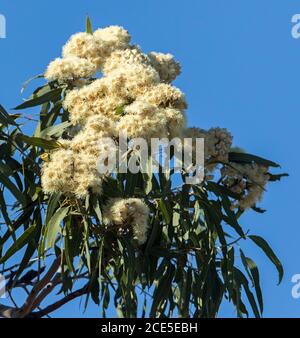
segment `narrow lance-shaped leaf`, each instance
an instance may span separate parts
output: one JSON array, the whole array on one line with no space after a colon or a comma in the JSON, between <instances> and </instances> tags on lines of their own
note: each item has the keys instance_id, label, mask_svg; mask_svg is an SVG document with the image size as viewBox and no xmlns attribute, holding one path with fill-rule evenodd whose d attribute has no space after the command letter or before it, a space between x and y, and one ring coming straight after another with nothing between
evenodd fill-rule
<instances>
[{"instance_id":1,"label":"narrow lance-shaped leaf","mask_svg":"<svg viewBox=\"0 0 300 338\"><path fill-rule=\"evenodd\" d=\"M0 184L3 184L21 204L25 205L26 203L26 198L23 194L12 182L8 177L1 173L0 174Z\"/></svg>"},{"instance_id":2,"label":"narrow lance-shaped leaf","mask_svg":"<svg viewBox=\"0 0 300 338\"><path fill-rule=\"evenodd\" d=\"M60 137L66 129L72 125L72 123L68 121L67 121L51 126L41 131L40 130L39 136L43 138L46 137Z\"/></svg>"},{"instance_id":3,"label":"narrow lance-shaped leaf","mask_svg":"<svg viewBox=\"0 0 300 338\"><path fill-rule=\"evenodd\" d=\"M153 301L150 312L150 317L155 317L156 312L161 302L168 296L168 292L170 291L171 287L172 280L174 275L175 269L173 265L169 265L167 270L166 272L158 283L158 286L155 291L153 297Z\"/></svg>"},{"instance_id":4,"label":"narrow lance-shaped leaf","mask_svg":"<svg viewBox=\"0 0 300 338\"><path fill-rule=\"evenodd\" d=\"M48 223L45 235L46 237L46 248L51 248L54 246L60 226L61 221L64 219L67 214L69 210L69 207L62 207L57 210Z\"/></svg>"},{"instance_id":5,"label":"narrow lance-shaped leaf","mask_svg":"<svg viewBox=\"0 0 300 338\"><path fill-rule=\"evenodd\" d=\"M230 152L229 155L229 160L230 162L245 163L254 163L252 162L259 164L271 167L280 167L279 164L278 164L274 162L255 155L242 153L236 152Z\"/></svg>"},{"instance_id":6,"label":"narrow lance-shaped leaf","mask_svg":"<svg viewBox=\"0 0 300 338\"><path fill-rule=\"evenodd\" d=\"M44 149L48 149L50 150L59 148L60 146L59 142L58 142L54 140L47 140L42 138L36 137L31 137L24 135L20 134L18 137L27 144L34 146L40 147Z\"/></svg>"},{"instance_id":7,"label":"narrow lance-shaped leaf","mask_svg":"<svg viewBox=\"0 0 300 338\"><path fill-rule=\"evenodd\" d=\"M245 256L242 250L240 248L240 251L242 262L249 276L253 282L255 288L257 299L260 307L260 311L262 314L263 310L263 300L262 293L260 285L260 281L259 272L258 268L255 262L250 258Z\"/></svg>"},{"instance_id":8,"label":"narrow lance-shaped leaf","mask_svg":"<svg viewBox=\"0 0 300 338\"><path fill-rule=\"evenodd\" d=\"M37 96L33 98L26 101L14 108L15 110L19 110L40 105L46 102L52 101L56 101L60 97L62 90L61 88L55 88L57 89L52 89L45 93L39 96Z\"/></svg>"},{"instance_id":9,"label":"narrow lance-shaped leaf","mask_svg":"<svg viewBox=\"0 0 300 338\"><path fill-rule=\"evenodd\" d=\"M32 81L39 78L43 78L44 76L43 74L39 74L37 75L33 77L32 77L23 83L21 90L21 93L25 92L24 91L31 81Z\"/></svg>"},{"instance_id":10,"label":"narrow lance-shaped leaf","mask_svg":"<svg viewBox=\"0 0 300 338\"><path fill-rule=\"evenodd\" d=\"M254 235L250 235L249 237L256 245L260 247L271 261L275 266L278 272L279 276L279 280L278 284L280 284L282 280L284 273L283 267L280 261L274 252L269 245L262 237Z\"/></svg>"},{"instance_id":11,"label":"narrow lance-shaped leaf","mask_svg":"<svg viewBox=\"0 0 300 338\"><path fill-rule=\"evenodd\" d=\"M25 231L16 241L7 251L4 255L0 260L0 264L4 263L6 261L13 255L18 251L24 247L32 238L35 234L33 234L33 233L35 229L35 225L32 225L32 226L25 230Z\"/></svg>"},{"instance_id":12,"label":"narrow lance-shaped leaf","mask_svg":"<svg viewBox=\"0 0 300 338\"><path fill-rule=\"evenodd\" d=\"M165 201L164 201L162 197L159 201L159 207L161 211L166 223L169 224L171 222L171 218L169 213L168 208Z\"/></svg>"},{"instance_id":13,"label":"narrow lance-shaped leaf","mask_svg":"<svg viewBox=\"0 0 300 338\"><path fill-rule=\"evenodd\" d=\"M0 105L0 123L6 125L10 124L16 126L17 126L17 124L14 120L13 117L8 114L2 105Z\"/></svg>"},{"instance_id":14,"label":"narrow lance-shaped leaf","mask_svg":"<svg viewBox=\"0 0 300 338\"><path fill-rule=\"evenodd\" d=\"M90 34L93 34L93 31L91 21L89 16L87 16L86 21L86 32Z\"/></svg>"},{"instance_id":15,"label":"narrow lance-shaped leaf","mask_svg":"<svg viewBox=\"0 0 300 338\"><path fill-rule=\"evenodd\" d=\"M234 276L243 287L245 291L246 295L248 299L254 314L256 318L260 318L260 314L255 300L254 296L250 290L248 280L240 270L236 268L234 268Z\"/></svg>"}]
</instances>

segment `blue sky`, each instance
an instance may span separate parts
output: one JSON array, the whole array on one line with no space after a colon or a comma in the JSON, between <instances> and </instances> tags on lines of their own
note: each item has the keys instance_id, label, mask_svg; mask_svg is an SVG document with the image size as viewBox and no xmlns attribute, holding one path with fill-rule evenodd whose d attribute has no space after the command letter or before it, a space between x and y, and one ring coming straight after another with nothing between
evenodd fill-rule
<instances>
[{"instance_id":1,"label":"blue sky","mask_svg":"<svg viewBox=\"0 0 300 338\"><path fill-rule=\"evenodd\" d=\"M299 149L300 99L298 80L300 76L300 40L293 39L291 35L292 24L291 19L293 15L300 12L300 1L253 0L249 1L231 0L191 0L187 1L171 0L114 0L104 1L88 0L77 2L50 0L41 1L1 0L0 13L7 17L7 39L0 39L0 78L1 84L0 103L9 109L21 102L20 88L23 82L32 76L43 72L49 61L60 55L61 48L71 34L84 29L85 15L90 15L95 28L114 24L121 25L130 31L134 41L145 51L171 52L182 63L182 72L176 83L186 94L189 103L188 116L189 124L207 128L214 126L227 127L234 136L234 143L250 152L269 158L281 164L284 171L289 172L290 177L269 187L261 206L269 211L262 215L250 214L243 218L244 227L266 238L279 255L285 267L285 276L282 285L276 286L277 276L275 270L260 252L250 245L245 245L247 254L257 262L261 270L262 285L265 296L265 317L300 317L300 301L291 297L291 276L300 272L299 254L300 250L299 198L298 193L300 185L297 175L300 171ZM80 315L77 303L73 303L56 314L62 316ZM233 308L225 304L219 315L227 317L234 316ZM92 308L84 315L98 316L97 309Z\"/></svg>"}]
</instances>

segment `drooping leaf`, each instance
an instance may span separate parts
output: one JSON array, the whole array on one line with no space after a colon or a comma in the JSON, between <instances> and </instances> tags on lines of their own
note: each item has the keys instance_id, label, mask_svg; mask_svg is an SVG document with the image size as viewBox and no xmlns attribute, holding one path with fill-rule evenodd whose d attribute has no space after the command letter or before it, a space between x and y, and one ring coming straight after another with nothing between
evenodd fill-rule
<instances>
[{"instance_id":1,"label":"drooping leaf","mask_svg":"<svg viewBox=\"0 0 300 338\"><path fill-rule=\"evenodd\" d=\"M48 222L45 234L46 241L45 239L46 247L47 248L51 248L54 246L57 236L59 232L61 222L66 216L69 210L69 207L60 207L56 212Z\"/></svg>"},{"instance_id":2,"label":"drooping leaf","mask_svg":"<svg viewBox=\"0 0 300 338\"><path fill-rule=\"evenodd\" d=\"M0 260L0 264L4 263L6 261L17 252L21 249L31 240L32 236L34 236L34 232L36 227L35 224L25 230L25 231L10 247Z\"/></svg>"},{"instance_id":3,"label":"drooping leaf","mask_svg":"<svg viewBox=\"0 0 300 338\"><path fill-rule=\"evenodd\" d=\"M4 125L12 125L16 126L18 125L15 121L13 117L8 114L2 105L0 105L0 123Z\"/></svg>"},{"instance_id":4,"label":"drooping leaf","mask_svg":"<svg viewBox=\"0 0 300 338\"><path fill-rule=\"evenodd\" d=\"M249 287L249 284L247 279L245 276L239 269L235 268L234 269L234 273L235 277L239 283L243 286L244 289L250 304L254 314L256 318L260 318L260 314L254 296Z\"/></svg>"},{"instance_id":5,"label":"drooping leaf","mask_svg":"<svg viewBox=\"0 0 300 338\"><path fill-rule=\"evenodd\" d=\"M152 305L150 311L150 316L151 318L155 317L157 311L160 304L165 300L168 295L168 292L170 292L171 283L174 276L175 269L173 265L171 264L170 264L167 269L166 273L162 276L158 283L158 285L153 295L153 300Z\"/></svg>"},{"instance_id":6,"label":"drooping leaf","mask_svg":"<svg viewBox=\"0 0 300 338\"><path fill-rule=\"evenodd\" d=\"M166 223L169 224L171 222L171 218L170 211L168 207L167 203L162 197L159 201L159 207L161 211L163 216Z\"/></svg>"},{"instance_id":7,"label":"drooping leaf","mask_svg":"<svg viewBox=\"0 0 300 338\"><path fill-rule=\"evenodd\" d=\"M37 75L33 77L32 77L23 83L21 90L21 93L25 92L24 91L31 81L32 81L39 78L43 78L44 76L43 74L39 74Z\"/></svg>"},{"instance_id":8,"label":"drooping leaf","mask_svg":"<svg viewBox=\"0 0 300 338\"><path fill-rule=\"evenodd\" d=\"M260 280L259 271L257 266L255 262L250 258L245 256L242 250L240 248L240 251L242 262L245 268L252 280L255 288L257 298L260 308L260 312L263 313L263 300L261 288L260 284Z\"/></svg>"},{"instance_id":9,"label":"drooping leaf","mask_svg":"<svg viewBox=\"0 0 300 338\"><path fill-rule=\"evenodd\" d=\"M275 266L278 272L279 276L279 280L278 284L280 284L282 280L284 273L283 267L280 261L272 249L269 245L262 237L254 235L250 235L249 237L256 245L260 247L271 261Z\"/></svg>"},{"instance_id":10,"label":"drooping leaf","mask_svg":"<svg viewBox=\"0 0 300 338\"><path fill-rule=\"evenodd\" d=\"M23 193L19 190L7 176L0 172L0 184L3 184L14 196L21 204L25 205L26 203L26 198Z\"/></svg>"}]
</instances>

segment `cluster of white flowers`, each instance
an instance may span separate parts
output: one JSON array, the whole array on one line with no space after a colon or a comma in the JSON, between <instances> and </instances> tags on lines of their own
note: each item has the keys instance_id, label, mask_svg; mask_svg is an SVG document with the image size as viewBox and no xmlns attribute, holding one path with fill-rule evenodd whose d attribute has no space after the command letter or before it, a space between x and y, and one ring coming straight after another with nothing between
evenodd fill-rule
<instances>
[{"instance_id":1,"label":"cluster of white flowers","mask_svg":"<svg viewBox=\"0 0 300 338\"><path fill-rule=\"evenodd\" d=\"M44 75L47 80L72 84L72 90L67 90L63 103L63 108L69 112L69 118L73 125L72 132L73 137L69 140L57 140L62 144L62 148L51 153L49 161L45 162L42 171L42 185L45 193L61 192L74 195L78 198L85 198L90 191L101 194L103 180L106 176L97 172L97 161L113 151L104 141L99 141L104 137L116 137L121 133L126 132L129 138L141 137L149 141L153 137L172 137L181 136L186 123L185 110L187 106L184 95L181 91L170 84L180 73L179 63L175 61L172 55L153 52L145 55L138 46L130 44L131 37L127 31L121 27L111 26L106 28L97 30L92 34L82 32L73 35L62 49L62 58L58 58L50 63ZM107 209L106 218L112 223L122 226L130 218L135 238L140 243L145 241L149 211L147 207L141 200L134 199L126 200L112 200ZM96 77L98 72L102 73L102 77Z\"/></svg>"},{"instance_id":2,"label":"cluster of white flowers","mask_svg":"<svg viewBox=\"0 0 300 338\"><path fill-rule=\"evenodd\" d=\"M46 193L50 193L57 192L67 193L74 190L73 169L74 163L74 159L73 152L68 149L61 149L54 152L51 156L51 161L44 163L42 171L42 181L43 189Z\"/></svg>"},{"instance_id":3,"label":"cluster of white flowers","mask_svg":"<svg viewBox=\"0 0 300 338\"><path fill-rule=\"evenodd\" d=\"M180 73L180 67L170 54L151 53L147 55L142 52L138 46L130 45L130 36L126 30L116 25L102 29L96 30L93 34L85 33L78 33L73 35L63 48L62 57L50 63L45 73L47 80L72 81L73 89L68 91L63 102L64 109L68 111L73 126L79 130L65 148L51 154L50 161L45 164L43 168L42 182L44 190L49 193L59 191L72 193L81 198L85 197L90 190L100 193L103 177L96 170L98 159L110 151L107 144L98 142L104 137L116 137L120 133L126 132L129 138L141 137L149 141L153 137L174 137L180 135L186 122L184 111L186 107L184 94L178 89L168 83ZM99 78L92 78L98 70L104 75ZM55 171L61 172L54 175Z\"/></svg>"},{"instance_id":4,"label":"cluster of white flowers","mask_svg":"<svg viewBox=\"0 0 300 338\"><path fill-rule=\"evenodd\" d=\"M204 153L206 177L208 179L214 176L210 175L219 167L221 172L222 183L233 192L240 196L237 202L232 207L234 208L239 207L244 210L255 206L262 198L265 187L269 180L268 167L252 163L238 164L240 163L229 162L229 152L231 151L233 138L226 128L212 128L208 130L197 128L188 128L184 130L183 136L186 138L204 138ZM196 152L195 143L192 144L192 149L186 149L191 151L194 157Z\"/></svg>"},{"instance_id":5,"label":"cluster of white flowers","mask_svg":"<svg viewBox=\"0 0 300 338\"><path fill-rule=\"evenodd\" d=\"M45 193L61 192L84 199L90 191L101 194L103 180L106 174L100 174L97 169L97 160L108 157L113 150L102 138L108 137L116 139L119 134L125 132L129 138L143 138L149 142L151 138L175 137L204 138L205 150L205 160L207 172L212 172L216 167L216 163L227 163L232 143L232 136L226 129L214 128L207 130L196 128L186 128L185 110L187 106L184 94L170 83L180 74L180 66L171 54L154 53L144 54L138 46L130 44L130 35L124 28L116 26L112 26L97 30L93 33L78 33L73 35L63 48L62 57L50 63L45 73L45 79L66 83L68 87L62 106L69 114L69 118L73 125L70 140L58 140L62 145L61 149L51 152L49 161L45 162L42 171L42 185ZM140 244L146 240L149 209L140 199L112 199L107 206L105 214L107 222L122 228L131 226L135 237ZM225 166L222 173L225 184L244 195L239 204L243 208L251 206L261 197L262 188L267 182L266 169L258 166L247 167L235 168L246 173L239 175L228 166ZM102 73L101 77L96 77L97 72Z\"/></svg>"},{"instance_id":6,"label":"cluster of white flowers","mask_svg":"<svg viewBox=\"0 0 300 338\"><path fill-rule=\"evenodd\" d=\"M65 80L72 80L78 78L87 78L93 76L96 72L97 68L95 64L86 59L80 58L76 56L71 56L64 58L58 58L50 63L45 73L45 76L49 81L58 79Z\"/></svg>"},{"instance_id":7,"label":"cluster of white flowers","mask_svg":"<svg viewBox=\"0 0 300 338\"><path fill-rule=\"evenodd\" d=\"M174 58L173 55L169 54L165 54L161 53L152 52L148 54L150 61L153 66L158 72L161 80L166 82L169 83L176 79L176 77L180 74L181 70L180 65Z\"/></svg>"},{"instance_id":8,"label":"cluster of white flowers","mask_svg":"<svg viewBox=\"0 0 300 338\"><path fill-rule=\"evenodd\" d=\"M104 209L104 219L105 223L117 227L120 233L125 233L132 230L133 231L134 239L140 244L144 244L147 238L148 224L149 213L150 213L148 206L140 199L136 198L120 199L122 198L111 198L108 202Z\"/></svg>"},{"instance_id":9,"label":"cluster of white flowers","mask_svg":"<svg viewBox=\"0 0 300 338\"><path fill-rule=\"evenodd\" d=\"M223 181L226 187L235 193L241 195L241 199L237 202L239 203L233 207L240 207L241 209L245 209L253 207L262 198L265 187L269 180L268 167L262 165L254 164L247 164L229 163L229 165L224 166L221 170Z\"/></svg>"},{"instance_id":10,"label":"cluster of white flowers","mask_svg":"<svg viewBox=\"0 0 300 338\"><path fill-rule=\"evenodd\" d=\"M233 138L229 131L224 128L212 128L206 131L206 130L194 127L185 129L183 136L185 138L193 138L191 139L200 138L204 138L204 156L206 169L208 172L213 171L218 163L224 163L228 162L228 155L232 146L232 142ZM194 142L192 148L193 155L195 154L196 150Z\"/></svg>"}]
</instances>

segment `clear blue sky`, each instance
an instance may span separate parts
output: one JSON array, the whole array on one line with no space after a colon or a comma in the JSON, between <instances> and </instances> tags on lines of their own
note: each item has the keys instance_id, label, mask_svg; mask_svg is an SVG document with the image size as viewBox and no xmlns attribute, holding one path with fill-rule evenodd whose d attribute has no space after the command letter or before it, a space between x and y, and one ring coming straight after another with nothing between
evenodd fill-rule
<instances>
[{"instance_id":1,"label":"clear blue sky","mask_svg":"<svg viewBox=\"0 0 300 338\"><path fill-rule=\"evenodd\" d=\"M20 88L23 81L34 75L42 73L50 60L60 55L61 47L71 34L84 29L85 16L90 14L94 27L101 27L113 24L121 25L128 29L137 43L147 52L153 50L173 53L181 63L183 71L176 83L186 94L189 104L188 116L189 124L207 128L213 126L227 127L235 136L235 144L255 153L281 163L283 170L290 173L290 177L269 187L268 191L261 205L269 211L263 215L250 214L242 220L246 229L250 228L251 232L266 237L281 259L285 268L285 275L282 285L276 286L277 276L275 270L259 251L247 244L246 251L258 264L261 269L262 285L265 296L265 317L300 317L300 301L291 297L291 276L300 272L299 256L300 252L299 195L300 184L297 176L300 172L299 146L300 102L300 93L298 81L300 77L300 41L291 37L291 17L300 11L300 1L253 0L249 1L231 0L191 0L187 1L171 0L115 0L99 1L95 0L75 1L48 0L42 1L1 0L0 11L7 18L7 40L0 39L0 68L1 80L0 103L9 108L21 102ZM79 316L78 303L73 303L56 314L60 316ZM220 315L228 317L235 315L231 306L224 305ZM97 317L98 311L93 307L84 315Z\"/></svg>"}]
</instances>

